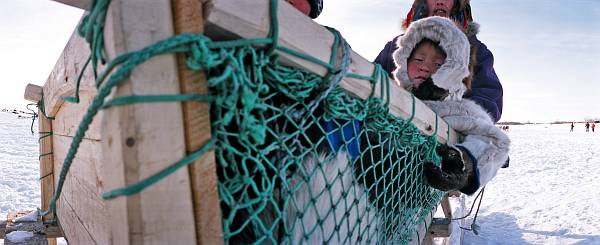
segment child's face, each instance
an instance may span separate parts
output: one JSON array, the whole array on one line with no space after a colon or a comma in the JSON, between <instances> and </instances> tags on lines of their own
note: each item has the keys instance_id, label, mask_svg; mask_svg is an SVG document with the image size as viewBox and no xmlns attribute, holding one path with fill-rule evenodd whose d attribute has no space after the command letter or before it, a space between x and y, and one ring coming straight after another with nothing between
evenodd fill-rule
<instances>
[{"instance_id":1,"label":"child's face","mask_svg":"<svg viewBox=\"0 0 600 245\"><path fill-rule=\"evenodd\" d=\"M410 56L407 63L408 76L412 84L416 88L423 82L439 69L444 62L445 58L443 54L439 52L431 45L425 44L416 49L411 57Z\"/></svg>"},{"instance_id":2,"label":"child's face","mask_svg":"<svg viewBox=\"0 0 600 245\"><path fill-rule=\"evenodd\" d=\"M429 11L428 16L439 16L448 18L452 9L454 5L454 0L427 0L427 3Z\"/></svg>"}]
</instances>

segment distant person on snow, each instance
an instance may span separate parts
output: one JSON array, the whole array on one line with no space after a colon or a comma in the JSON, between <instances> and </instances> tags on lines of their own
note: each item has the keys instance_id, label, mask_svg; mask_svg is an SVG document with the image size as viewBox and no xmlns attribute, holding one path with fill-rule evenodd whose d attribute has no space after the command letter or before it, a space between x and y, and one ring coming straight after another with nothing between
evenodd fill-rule
<instances>
[{"instance_id":1,"label":"distant person on snow","mask_svg":"<svg viewBox=\"0 0 600 245\"><path fill-rule=\"evenodd\" d=\"M438 148L438 152L442 158L442 164L441 168L430 162L426 162L424 166L424 173L425 181L431 186L442 191L457 190L470 195L489 182L507 161L510 141L507 135L499 128L494 125L494 119L477 103L469 99L463 99L463 95L468 91L471 79L471 73L474 62L471 58L471 49L467 36L454 22L447 18L435 16L414 21L408 28L405 34L397 39L396 50L393 54L395 64L394 77L402 87L411 92L420 99L440 116L454 129L466 136L464 141L456 145L443 145Z\"/></svg>"},{"instance_id":2,"label":"distant person on snow","mask_svg":"<svg viewBox=\"0 0 600 245\"><path fill-rule=\"evenodd\" d=\"M573 132L574 128L574 124L572 121L571 125L571 129L570 132Z\"/></svg>"},{"instance_id":3,"label":"distant person on snow","mask_svg":"<svg viewBox=\"0 0 600 245\"><path fill-rule=\"evenodd\" d=\"M592 132L594 132L595 128L595 123L592 123L591 126Z\"/></svg>"},{"instance_id":4,"label":"distant person on snow","mask_svg":"<svg viewBox=\"0 0 600 245\"><path fill-rule=\"evenodd\" d=\"M585 126L586 130L586 132L589 132L590 125L589 122L586 122Z\"/></svg>"}]
</instances>

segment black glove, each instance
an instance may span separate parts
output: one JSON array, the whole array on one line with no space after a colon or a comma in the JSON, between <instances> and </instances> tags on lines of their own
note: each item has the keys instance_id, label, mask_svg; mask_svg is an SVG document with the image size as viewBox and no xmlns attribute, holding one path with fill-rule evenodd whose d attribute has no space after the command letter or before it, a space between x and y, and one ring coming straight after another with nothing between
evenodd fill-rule
<instances>
[{"instance_id":1,"label":"black glove","mask_svg":"<svg viewBox=\"0 0 600 245\"><path fill-rule=\"evenodd\" d=\"M458 148L445 145L441 145L436 149L438 154L442 157L442 164L441 168L437 166L432 162L425 162L424 167L424 174L425 182L432 187L443 191L460 190L465 193L470 192L470 184L475 178L473 171L473 165L469 156Z\"/></svg>"},{"instance_id":2,"label":"black glove","mask_svg":"<svg viewBox=\"0 0 600 245\"><path fill-rule=\"evenodd\" d=\"M431 78L428 78L416 88L413 88L411 92L415 95L415 97L421 100L443 101L444 98L448 96L449 92L446 90L437 86L436 86Z\"/></svg>"}]
</instances>

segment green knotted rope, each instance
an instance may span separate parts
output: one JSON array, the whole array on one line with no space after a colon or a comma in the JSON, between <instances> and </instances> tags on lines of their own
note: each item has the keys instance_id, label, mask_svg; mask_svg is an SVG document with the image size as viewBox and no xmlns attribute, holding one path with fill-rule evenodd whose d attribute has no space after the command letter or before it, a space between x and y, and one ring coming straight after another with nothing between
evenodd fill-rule
<instances>
[{"instance_id":1,"label":"green knotted rope","mask_svg":"<svg viewBox=\"0 0 600 245\"><path fill-rule=\"evenodd\" d=\"M63 100L67 102L75 103L79 103L80 100L79 97L80 84L84 74L84 72L90 63L92 59L91 55L86 62L85 62L81 72L80 73L76 81L75 92L75 96L68 96L62 97Z\"/></svg>"},{"instance_id":2,"label":"green knotted rope","mask_svg":"<svg viewBox=\"0 0 600 245\"><path fill-rule=\"evenodd\" d=\"M106 62L106 56L103 49L104 45L104 28L108 7L110 3L110 0L93 0L91 4L90 12L83 18L78 28L78 34L85 39L90 46L90 55L84 67L85 67L91 62L93 69L95 79L97 76L98 64L99 62L103 64ZM82 69L81 75L85 69Z\"/></svg>"},{"instance_id":3,"label":"green knotted rope","mask_svg":"<svg viewBox=\"0 0 600 245\"><path fill-rule=\"evenodd\" d=\"M198 158L204 154L213 147L215 141L211 140L204 144L200 149L193 153L187 156L181 160L173 164L161 171L135 184L129 186L125 188L121 188L110 191L103 194L102 197L105 199L112 199L119 196L126 196L134 194L139 192L157 182L167 176L173 173L182 167L186 166L194 162L194 160Z\"/></svg>"},{"instance_id":4,"label":"green knotted rope","mask_svg":"<svg viewBox=\"0 0 600 245\"><path fill-rule=\"evenodd\" d=\"M30 129L32 134L34 134L34 130L33 129L35 121L35 120L38 116L38 115L35 111L28 107L32 105L38 105L35 103L31 103L26 105L26 110L27 108L30 112L31 110L32 120L32 121Z\"/></svg>"},{"instance_id":5,"label":"green knotted rope","mask_svg":"<svg viewBox=\"0 0 600 245\"><path fill-rule=\"evenodd\" d=\"M162 41L138 51L123 54L108 62L101 73L97 72L97 63L105 61L102 40L102 33L108 0L92 1L93 7L80 28L92 50L88 63L92 64L98 93L91 103L74 137L60 172L58 185L47 212L54 211L66 176L84 135L97 112L102 109L136 103L196 101L211 103L211 116L212 138L197 151L153 175L134 184L104 193L103 198L108 199L138 193L182 167L186 166L210 149L214 149L219 175L218 189L223 211L223 235L226 243L234 241L243 234L252 233L256 243L291 243L294 230L301 229L307 238L320 230L324 218L335 216L335 210L326 210L315 225L296 220L286 220L286 210L292 209L301 214L310 211L318 198L326 198L338 208L344 208L348 214L357 208L358 203L345 203L348 193L374 201L369 206L379 219L378 223L363 215L360 219L388 235L390 239L384 240L357 226L349 227L360 241L369 243L391 241L406 244L417 226L440 200L443 194L424 185L421 181L422 161L441 161L435 152L436 143L435 136L425 136L411 123L415 114L415 99L413 95L412 115L407 121L389 114L390 92L390 79L377 64L371 77L349 73L349 47L337 31L330 28L335 38L329 63L285 47L278 45L277 0L271 0L271 30L266 38L247 39L215 42L199 34L182 34ZM156 55L185 53L187 68L207 73L209 94L165 95L139 95L119 97L106 101L107 96L139 65ZM342 181L339 176L327 181L327 188L316 191L310 190L310 206L300 207L293 195L311 180L326 172L323 168L333 159L335 152L323 155L318 146L327 141L326 135L332 135L321 127L321 121L334 121L338 127L354 126L352 120L362 121L360 132L350 139L344 139L343 150L349 150L351 142L367 135L375 136L373 141L362 142L358 159L372 159L353 182L362 183L365 191L361 194L355 189L345 189L340 198L333 199L332 187ZM370 98L364 101L350 96L337 85L346 76L370 81L373 86ZM328 72L324 78L303 70L280 65L278 53L286 53L325 67ZM348 243L350 238L339 238L340 226L324 241ZM304 158L322 156L314 169L305 169ZM375 185L363 182L369 172L377 176ZM276 215L274 223L263 223L263 215ZM334 66L338 48L343 52L339 67ZM313 134L307 132L315 129L325 136L312 140ZM357 171L351 164L341 171L345 173ZM382 100L374 96L378 81ZM375 161L375 153L381 157L381 161ZM340 225L344 218L335 222Z\"/></svg>"},{"instance_id":6,"label":"green knotted rope","mask_svg":"<svg viewBox=\"0 0 600 245\"><path fill-rule=\"evenodd\" d=\"M42 94L42 98L36 103L28 104L27 107L28 110L32 111L33 114L32 119L31 130L32 134L34 133L33 129L34 123L36 118L41 116L33 110L28 107L31 105L35 105L38 109L40 113L41 114L46 118L50 120L54 120L54 117L48 117L46 114L44 105L44 101L43 92ZM39 134L38 143L41 143L41 140L45 138L50 137L53 135L53 131L39 131L38 134ZM42 153L41 152L37 159L41 160L42 157L52 155L53 153L51 150L50 152ZM41 179L46 177L46 176L39 178Z\"/></svg>"},{"instance_id":7,"label":"green knotted rope","mask_svg":"<svg viewBox=\"0 0 600 245\"><path fill-rule=\"evenodd\" d=\"M97 94L92 101L81 122L74 136L66 156L60 173L56 191L51 200L49 205L49 209L44 215L49 212L53 212L56 207L56 202L62 191L64 181L83 138L96 113L105 105L105 99L115 87L119 85L138 65L157 55L187 51L190 49L185 47L194 42L208 42L207 38L199 35L185 34L165 40L136 52L126 53L116 58L107 65L107 69L98 78L97 84L102 84L104 79L109 75L105 73L119 66L117 69L99 89ZM182 101L176 97L175 101Z\"/></svg>"}]
</instances>

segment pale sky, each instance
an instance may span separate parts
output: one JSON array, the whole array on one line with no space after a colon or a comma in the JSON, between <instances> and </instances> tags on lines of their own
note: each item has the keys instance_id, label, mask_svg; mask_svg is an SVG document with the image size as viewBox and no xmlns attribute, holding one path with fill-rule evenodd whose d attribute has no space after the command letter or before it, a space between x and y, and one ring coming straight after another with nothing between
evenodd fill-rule
<instances>
[{"instance_id":1,"label":"pale sky","mask_svg":"<svg viewBox=\"0 0 600 245\"><path fill-rule=\"evenodd\" d=\"M504 108L501 121L544 122L560 120L582 120L586 118L600 118L600 76L600 0L472 0L472 8L475 21L481 24L479 39L486 44L495 56L495 68L504 88ZM83 12L77 9L47 0L0 0L0 97L0 108L24 107L23 92L27 83L43 85ZM372 61L387 42L400 33L400 21L405 17L412 1L404 0L325 0L323 13L316 21L338 29L355 51Z\"/></svg>"},{"instance_id":2,"label":"pale sky","mask_svg":"<svg viewBox=\"0 0 600 245\"><path fill-rule=\"evenodd\" d=\"M28 102L23 99L26 85L30 83L42 86L52 70L83 13L82 10L48 0L0 0L0 108L14 108L23 109Z\"/></svg>"}]
</instances>

